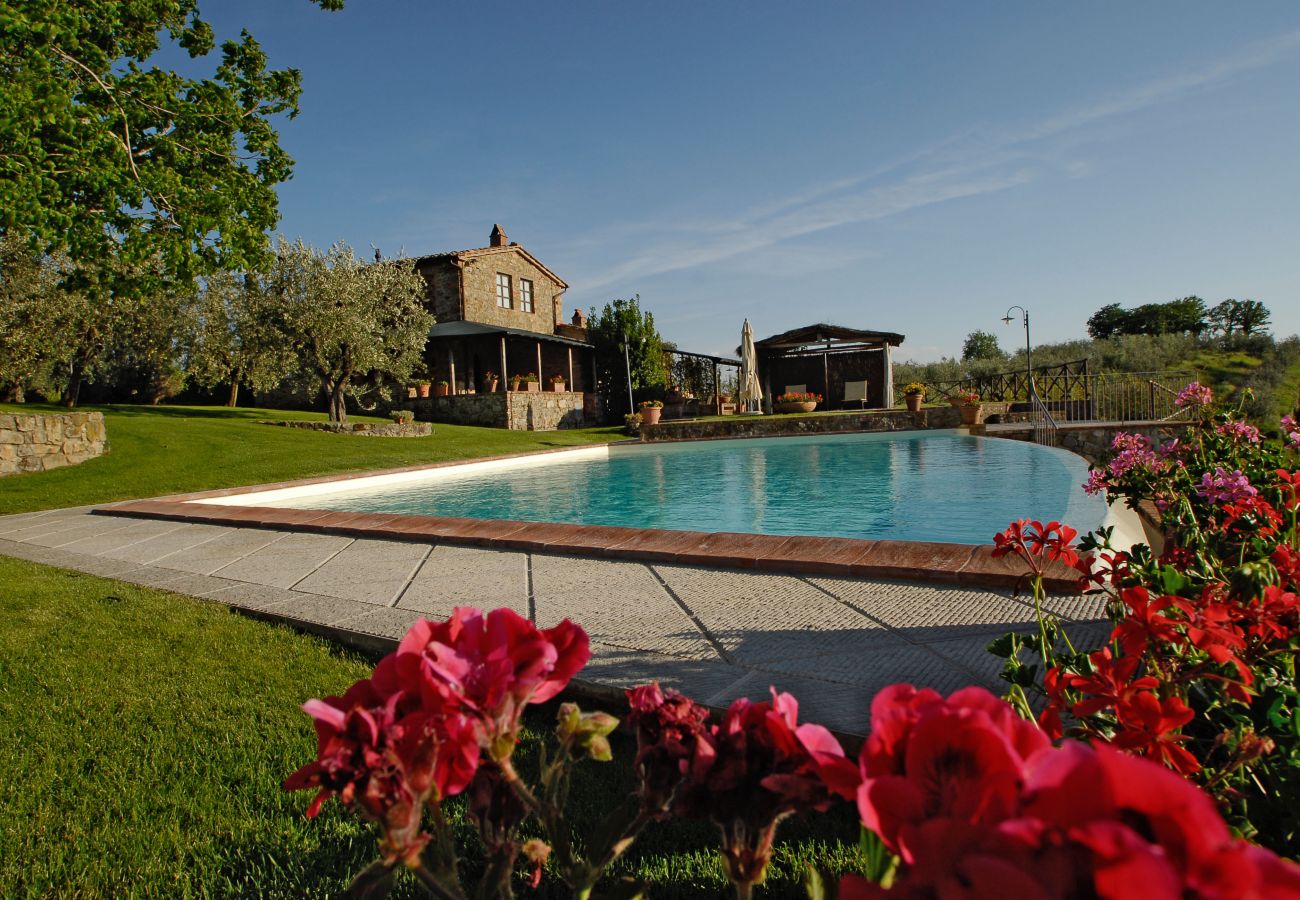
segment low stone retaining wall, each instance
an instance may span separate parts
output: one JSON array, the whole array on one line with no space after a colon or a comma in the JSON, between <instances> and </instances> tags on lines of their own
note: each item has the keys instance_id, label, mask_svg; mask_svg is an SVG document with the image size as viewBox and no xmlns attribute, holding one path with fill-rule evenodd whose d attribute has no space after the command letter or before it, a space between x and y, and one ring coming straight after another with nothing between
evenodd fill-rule
<instances>
[{"instance_id":1,"label":"low stone retaining wall","mask_svg":"<svg viewBox=\"0 0 1300 900\"><path fill-rule=\"evenodd\" d=\"M260 420L260 424L352 435L386 437L422 437L432 434L432 426L426 422L414 422L406 424L349 423L344 425L328 422L268 420Z\"/></svg>"},{"instance_id":2,"label":"low stone retaining wall","mask_svg":"<svg viewBox=\"0 0 1300 900\"><path fill-rule=\"evenodd\" d=\"M952 428L960 425L960 412L953 407L922 407L918 413L912 413L904 409L870 410L855 412L835 412L785 416L753 416L741 415L705 420L663 421L654 426L643 426L639 432L644 442L722 438L759 437L805 434L862 432Z\"/></svg>"},{"instance_id":3,"label":"low stone retaining wall","mask_svg":"<svg viewBox=\"0 0 1300 900\"><path fill-rule=\"evenodd\" d=\"M1183 422L1155 421L1122 423L1094 423L1062 424L1057 427L1057 446L1077 454L1095 465L1110 454L1110 446L1116 434L1121 432L1141 434L1156 444L1161 444L1180 436L1189 425ZM1032 425L1027 423L1023 428L997 427L987 432L988 436L1027 441L1034 441Z\"/></svg>"},{"instance_id":4,"label":"low stone retaining wall","mask_svg":"<svg viewBox=\"0 0 1300 900\"><path fill-rule=\"evenodd\" d=\"M545 431L580 427L585 424L583 392L511 391L480 394L467 394L423 399L414 402L417 416L441 422L522 430Z\"/></svg>"},{"instance_id":5,"label":"low stone retaining wall","mask_svg":"<svg viewBox=\"0 0 1300 900\"><path fill-rule=\"evenodd\" d=\"M107 439L102 412L75 412L64 414L39 415L11 414L0 415L0 476L29 472L36 472L80 463L103 454Z\"/></svg>"}]
</instances>

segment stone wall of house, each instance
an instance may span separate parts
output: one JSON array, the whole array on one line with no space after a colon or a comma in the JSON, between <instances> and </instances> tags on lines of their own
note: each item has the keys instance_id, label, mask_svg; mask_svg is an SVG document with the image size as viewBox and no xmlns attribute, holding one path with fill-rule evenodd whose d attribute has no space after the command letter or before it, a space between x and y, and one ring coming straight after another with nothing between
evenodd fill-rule
<instances>
[{"instance_id":1,"label":"stone wall of house","mask_svg":"<svg viewBox=\"0 0 1300 900\"><path fill-rule=\"evenodd\" d=\"M463 273L465 284L465 318L470 321L502 326L547 334L554 334L562 288L553 278L528 260L523 253L516 250L509 252L497 252L469 258L465 262ZM511 276L514 301L514 309L502 309L496 305L496 276L499 272ZM520 278L532 280L534 312L520 311Z\"/></svg>"},{"instance_id":2,"label":"stone wall of house","mask_svg":"<svg viewBox=\"0 0 1300 900\"><path fill-rule=\"evenodd\" d=\"M452 260L444 258L425 261L419 264L417 269L429 284L427 308L434 315L437 322L444 322L460 320L460 276L458 268Z\"/></svg>"},{"instance_id":3,"label":"stone wall of house","mask_svg":"<svg viewBox=\"0 0 1300 900\"><path fill-rule=\"evenodd\" d=\"M469 425L507 428L513 430L545 431L580 427L587 423L584 414L584 392L505 392L451 396L413 401L417 417L434 421Z\"/></svg>"},{"instance_id":4,"label":"stone wall of house","mask_svg":"<svg viewBox=\"0 0 1300 900\"><path fill-rule=\"evenodd\" d=\"M951 407L927 407L916 413L898 409L865 411L860 413L829 413L824 415L780 416L729 416L718 419L675 421L662 422L656 426L641 428L641 439L645 442L718 438L761 437L797 434L864 432L951 428L960 424L959 412Z\"/></svg>"},{"instance_id":5,"label":"stone wall of house","mask_svg":"<svg viewBox=\"0 0 1300 900\"><path fill-rule=\"evenodd\" d=\"M108 444L102 412L75 412L66 414L46 415L0 414L0 476L26 472L36 472L79 463L102 454Z\"/></svg>"},{"instance_id":6,"label":"stone wall of house","mask_svg":"<svg viewBox=\"0 0 1300 900\"><path fill-rule=\"evenodd\" d=\"M513 430L547 431L580 427L585 424L584 413L584 394L580 392L521 392L507 392L509 407L507 427Z\"/></svg>"}]
</instances>

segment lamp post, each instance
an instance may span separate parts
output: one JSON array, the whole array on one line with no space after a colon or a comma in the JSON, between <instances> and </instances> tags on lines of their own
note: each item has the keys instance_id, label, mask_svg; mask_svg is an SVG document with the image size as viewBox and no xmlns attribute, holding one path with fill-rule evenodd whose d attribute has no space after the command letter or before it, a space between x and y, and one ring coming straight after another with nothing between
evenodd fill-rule
<instances>
[{"instance_id":1,"label":"lamp post","mask_svg":"<svg viewBox=\"0 0 1300 900\"><path fill-rule=\"evenodd\" d=\"M1013 305L1008 310L1003 320L1004 324L1009 324L1013 321L1012 310L1020 310L1022 314L1022 321L1025 333L1026 346L1027 399L1032 401L1033 387L1031 354L1030 343L1030 326L1029 313L1023 306Z\"/></svg>"}]
</instances>

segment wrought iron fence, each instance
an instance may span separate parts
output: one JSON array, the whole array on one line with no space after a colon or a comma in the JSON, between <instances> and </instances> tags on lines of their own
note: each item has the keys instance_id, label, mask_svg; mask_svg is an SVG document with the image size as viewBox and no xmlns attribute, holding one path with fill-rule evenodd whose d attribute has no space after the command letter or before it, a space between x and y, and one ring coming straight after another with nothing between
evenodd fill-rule
<instances>
[{"instance_id":1,"label":"wrought iron fence","mask_svg":"<svg viewBox=\"0 0 1300 900\"><path fill-rule=\"evenodd\" d=\"M931 400L946 398L959 391L975 391L985 402L1011 402L1011 412L1035 413L1035 398L1058 422L1091 421L1122 422L1171 420L1185 416L1185 410L1174 405L1178 392L1197 377L1196 372L1184 371L1088 374L1052 367L1057 371L1035 372L1031 386L1024 372L977 379L926 383L927 395Z\"/></svg>"}]
</instances>

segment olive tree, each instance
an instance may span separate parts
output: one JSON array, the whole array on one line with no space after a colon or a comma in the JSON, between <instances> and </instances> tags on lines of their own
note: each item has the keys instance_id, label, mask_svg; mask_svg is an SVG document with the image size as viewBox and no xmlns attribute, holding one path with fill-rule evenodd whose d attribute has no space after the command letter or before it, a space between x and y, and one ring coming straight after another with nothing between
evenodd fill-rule
<instances>
[{"instance_id":1,"label":"olive tree","mask_svg":"<svg viewBox=\"0 0 1300 900\"><path fill-rule=\"evenodd\" d=\"M301 242L280 242L272 271L259 282L266 301L262 314L275 322L285 345L293 349L302 374L318 381L332 422L346 423L346 398L364 387L383 389L386 380L405 382L422 357L433 316L425 310L426 284L410 260L361 261L346 244L336 244L324 255Z\"/></svg>"},{"instance_id":2,"label":"olive tree","mask_svg":"<svg viewBox=\"0 0 1300 900\"><path fill-rule=\"evenodd\" d=\"M196 382L207 387L229 384L226 406L236 407L241 384L246 384L258 391L272 389L294 369L295 355L281 337L283 330L277 307L270 301L264 287L255 276L247 277L236 273L220 272L204 279L197 294L195 339L190 351L189 371Z\"/></svg>"},{"instance_id":3,"label":"olive tree","mask_svg":"<svg viewBox=\"0 0 1300 900\"><path fill-rule=\"evenodd\" d=\"M60 285L62 275L59 261L33 252L29 243L18 233L12 232L0 238L0 390L7 399L24 403L26 393L33 390L48 389L54 385L54 369L65 357L66 342L61 339L66 324L67 306Z\"/></svg>"}]
</instances>

